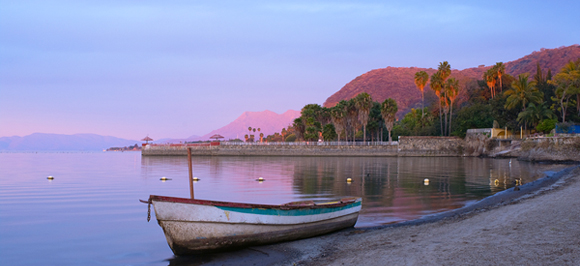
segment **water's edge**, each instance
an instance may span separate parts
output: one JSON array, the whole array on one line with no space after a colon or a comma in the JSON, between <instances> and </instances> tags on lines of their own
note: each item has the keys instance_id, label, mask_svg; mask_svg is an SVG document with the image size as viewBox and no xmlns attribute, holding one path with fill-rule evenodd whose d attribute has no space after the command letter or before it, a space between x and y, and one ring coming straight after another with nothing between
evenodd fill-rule
<instances>
[{"instance_id":1,"label":"water's edge","mask_svg":"<svg viewBox=\"0 0 580 266\"><path fill-rule=\"evenodd\" d=\"M563 177L570 173L575 169L580 167L580 165L576 165L571 167L566 168L555 173L546 173L546 176L529 183L519 186L520 190L516 191L512 188L502 191L471 204L465 206L461 208L440 213L429 215L418 219L392 224L370 227L355 228L345 229L348 230L376 230L404 226L417 225L436 222L450 218L456 218L477 212L484 211L513 203L526 196L535 193L542 189L552 186Z\"/></svg>"}]
</instances>

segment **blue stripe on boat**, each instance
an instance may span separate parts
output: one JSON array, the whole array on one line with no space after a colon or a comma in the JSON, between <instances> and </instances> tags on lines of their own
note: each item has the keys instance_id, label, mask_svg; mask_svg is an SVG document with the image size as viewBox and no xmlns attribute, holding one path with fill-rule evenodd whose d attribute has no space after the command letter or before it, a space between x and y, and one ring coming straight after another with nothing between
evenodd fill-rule
<instances>
[{"instance_id":1,"label":"blue stripe on boat","mask_svg":"<svg viewBox=\"0 0 580 266\"><path fill-rule=\"evenodd\" d=\"M301 209L289 210L272 209L254 208L242 208L234 207L214 206L217 208L227 211L253 214L262 215L290 216L295 216L314 215L318 214L329 213L343 210L362 205L360 200L356 202L341 207L329 208Z\"/></svg>"}]
</instances>

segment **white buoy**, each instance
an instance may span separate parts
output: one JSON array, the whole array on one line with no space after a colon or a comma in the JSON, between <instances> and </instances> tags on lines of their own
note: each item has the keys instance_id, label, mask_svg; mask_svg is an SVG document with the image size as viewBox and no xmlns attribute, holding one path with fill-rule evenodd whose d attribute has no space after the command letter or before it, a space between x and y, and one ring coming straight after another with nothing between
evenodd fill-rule
<instances>
[{"instance_id":1,"label":"white buoy","mask_svg":"<svg viewBox=\"0 0 580 266\"><path fill-rule=\"evenodd\" d=\"M346 179L347 183L351 183L352 182L352 178L348 178Z\"/></svg>"},{"instance_id":2,"label":"white buoy","mask_svg":"<svg viewBox=\"0 0 580 266\"><path fill-rule=\"evenodd\" d=\"M425 186L429 185L429 179L425 178L424 180L424 184Z\"/></svg>"},{"instance_id":3,"label":"white buoy","mask_svg":"<svg viewBox=\"0 0 580 266\"><path fill-rule=\"evenodd\" d=\"M165 181L172 180L169 178L165 177L161 177L160 180L164 182Z\"/></svg>"},{"instance_id":4,"label":"white buoy","mask_svg":"<svg viewBox=\"0 0 580 266\"><path fill-rule=\"evenodd\" d=\"M197 182L201 180L197 177L193 177L192 180L195 182Z\"/></svg>"},{"instance_id":5,"label":"white buoy","mask_svg":"<svg viewBox=\"0 0 580 266\"><path fill-rule=\"evenodd\" d=\"M47 178L48 180L52 180L55 178L52 176L48 176Z\"/></svg>"},{"instance_id":6,"label":"white buoy","mask_svg":"<svg viewBox=\"0 0 580 266\"><path fill-rule=\"evenodd\" d=\"M265 181L266 180L262 177L258 177L260 178L256 179L256 181L261 182Z\"/></svg>"}]
</instances>

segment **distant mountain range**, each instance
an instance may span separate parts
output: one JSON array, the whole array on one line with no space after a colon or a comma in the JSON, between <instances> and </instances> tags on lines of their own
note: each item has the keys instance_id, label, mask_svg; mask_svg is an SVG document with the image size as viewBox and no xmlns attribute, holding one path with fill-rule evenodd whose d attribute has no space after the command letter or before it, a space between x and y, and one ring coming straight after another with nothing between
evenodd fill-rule
<instances>
[{"instance_id":1,"label":"distant mountain range","mask_svg":"<svg viewBox=\"0 0 580 266\"><path fill-rule=\"evenodd\" d=\"M35 133L27 136L0 137L0 151L97 151L101 151L113 147L123 147L142 143L142 141L124 139L108 136L104 136L93 134L77 134L71 135L39 133ZM264 133L265 136L278 132L292 123L294 119L300 116L300 111L289 110L282 114L277 114L271 111L268 110L260 112L245 112L235 120L222 128L213 131L201 137L194 135L184 139L169 139L169 138L154 140L154 143L177 143L186 141L209 140L209 137L215 134L219 134L225 137L225 140L239 138L243 139L245 134L249 134L248 127L256 128L260 128L260 132L252 132L258 139L259 133Z\"/></svg>"},{"instance_id":2,"label":"distant mountain range","mask_svg":"<svg viewBox=\"0 0 580 266\"><path fill-rule=\"evenodd\" d=\"M104 136L93 134L76 134L72 135L37 133L21 137L17 136L11 137L0 137L0 150L27 151L55 151L59 150L82 151L101 151L111 147L122 147L141 143L140 141L123 139L109 136Z\"/></svg>"},{"instance_id":3,"label":"distant mountain range","mask_svg":"<svg viewBox=\"0 0 580 266\"><path fill-rule=\"evenodd\" d=\"M325 107L332 107L342 100L348 100L363 92L367 92L372 96L373 100L381 102L388 98L392 98L396 100L399 108L398 116L400 117L408 112L412 108L420 108L421 100L421 95L420 90L414 85L414 76L417 71L425 71L431 76L437 69L429 68L405 67L388 67L386 68L372 70L357 77L327 99L324 104ZM530 73L530 77L536 73L536 64L539 63L544 75L550 68L554 76L567 62L580 58L580 45L567 46L554 49L542 49L517 60L504 63L506 67L506 73L515 77L522 73ZM476 79L482 79L483 73L488 70L491 66L482 66L460 70L452 70L451 76L456 78L465 84L466 81ZM435 99L434 94L428 85L425 89L426 103L430 98ZM449 62L452 67L454 62Z\"/></svg>"},{"instance_id":4,"label":"distant mountain range","mask_svg":"<svg viewBox=\"0 0 580 266\"><path fill-rule=\"evenodd\" d=\"M184 141L188 141L209 140L210 137L216 134L223 136L225 140L238 138L243 139L245 134L250 134L248 130L249 127L256 128L260 128L260 132L257 131L250 133L254 134L256 139L258 139L260 133L264 133L264 136L270 135L276 132L280 132L282 128L286 128L294 122L292 121L300 116L300 111L290 110L287 111L282 114L278 114L268 110L258 112L245 112L236 119L227 125L202 136L191 136L185 139L164 139L154 142L157 143L178 143Z\"/></svg>"}]
</instances>

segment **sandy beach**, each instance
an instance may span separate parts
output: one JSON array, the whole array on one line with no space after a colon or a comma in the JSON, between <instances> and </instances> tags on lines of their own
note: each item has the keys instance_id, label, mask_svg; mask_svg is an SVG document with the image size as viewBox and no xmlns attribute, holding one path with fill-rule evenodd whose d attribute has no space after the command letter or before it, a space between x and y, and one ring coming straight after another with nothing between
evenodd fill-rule
<instances>
[{"instance_id":1,"label":"sandy beach","mask_svg":"<svg viewBox=\"0 0 580 266\"><path fill-rule=\"evenodd\" d=\"M486 210L478 210L434 223L366 231L354 231L347 233L348 238L326 246L321 255L299 262L304 265L482 265L580 265L580 169L576 168L552 185L503 203Z\"/></svg>"},{"instance_id":2,"label":"sandy beach","mask_svg":"<svg viewBox=\"0 0 580 266\"><path fill-rule=\"evenodd\" d=\"M324 236L273 245L249 248L238 251L191 258L176 258L169 261L171 265L352 265L580 265L580 168L575 165L555 175L522 187L521 191L508 190L471 206L426 219L373 229L350 229Z\"/></svg>"}]
</instances>

